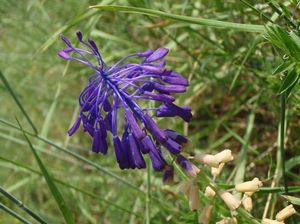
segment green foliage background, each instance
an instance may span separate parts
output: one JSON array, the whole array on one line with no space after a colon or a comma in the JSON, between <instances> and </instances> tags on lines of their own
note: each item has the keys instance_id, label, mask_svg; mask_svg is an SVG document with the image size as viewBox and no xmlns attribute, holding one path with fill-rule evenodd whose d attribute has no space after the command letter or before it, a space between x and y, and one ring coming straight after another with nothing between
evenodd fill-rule
<instances>
[{"instance_id":1,"label":"green foliage background","mask_svg":"<svg viewBox=\"0 0 300 224\"><path fill-rule=\"evenodd\" d=\"M291 60L285 57L289 49L280 48L265 32L246 32L229 28L219 28L198 25L170 19L99 9L88 9L90 5L111 4L158 10L173 14L246 24L270 25L269 21L242 1L189 1L105 0L101 1L15 0L0 0L0 59L0 67L10 85L39 132L39 136L28 136L63 197L76 223L144 223L150 219L152 223L195 223L195 214L189 211L188 203L178 191L177 186L163 186L160 173L144 170L119 170L111 147L108 156L93 154L90 149L91 140L80 131L70 138L65 134L78 112L77 98L81 90L86 84L91 71L80 64L66 62L57 57L57 51L64 46L57 36L62 33L75 42L75 32L79 30L87 37L91 37L98 45L106 63L110 64L127 54L163 46L171 49L167 59L168 68L178 71L190 80L190 88L176 100L193 108L194 119L186 125L179 119L158 119L160 126L173 128L187 135L192 143L185 148L186 153L215 153L225 148L231 148L237 160L228 165L218 181L228 186L236 181L259 177L267 188L275 178L278 186L282 186L281 177L273 174L280 159L277 155L278 125L280 121L280 98L278 94L285 73L271 74L284 61ZM64 219L32 153L22 133L17 128L16 116L25 130L32 132L30 126L4 85L0 82L0 120L0 186L15 196L49 223L63 223ZM298 79L287 102L286 145L286 169L289 186L295 186L294 191L299 191L299 165L300 101ZM253 216L261 218L268 193L273 189L269 188L255 196ZM269 19L276 15L274 9L264 1L247 1ZM297 1L283 1L283 5L289 3L286 14L287 18L297 18L299 11ZM11 208L35 224L33 219L1 195L0 202ZM277 196L283 191L279 189L272 202L271 213L283 207L283 199ZM290 29L290 25L282 14L274 21L285 32ZM17 219L2 211L0 211L0 223L18 223ZM221 205L213 214L212 224L220 219L220 215L228 214ZM298 61L297 57L292 65L299 77ZM183 180L178 171L175 179L178 183ZM15 124L16 128L8 126L7 122ZM147 202L147 191L152 200Z\"/></svg>"}]
</instances>

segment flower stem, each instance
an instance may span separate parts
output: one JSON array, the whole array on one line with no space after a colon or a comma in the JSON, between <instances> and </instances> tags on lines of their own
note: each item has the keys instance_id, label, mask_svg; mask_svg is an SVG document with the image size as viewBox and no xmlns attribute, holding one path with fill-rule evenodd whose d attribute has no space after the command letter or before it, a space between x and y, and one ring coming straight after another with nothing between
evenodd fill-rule
<instances>
[{"instance_id":1,"label":"flower stem","mask_svg":"<svg viewBox=\"0 0 300 224\"><path fill-rule=\"evenodd\" d=\"M281 104L280 109L280 135L279 148L281 157L281 161L282 175L284 184L285 194L288 194L288 188L287 179L285 171L285 151L284 147L285 133L285 125L286 103L286 94L284 93L282 93L280 97Z\"/></svg>"}]
</instances>

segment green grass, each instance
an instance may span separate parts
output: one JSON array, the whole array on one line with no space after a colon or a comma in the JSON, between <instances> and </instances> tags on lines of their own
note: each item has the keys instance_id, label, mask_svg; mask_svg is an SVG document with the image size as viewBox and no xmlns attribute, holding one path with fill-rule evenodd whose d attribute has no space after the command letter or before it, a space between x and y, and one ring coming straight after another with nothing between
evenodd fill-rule
<instances>
[{"instance_id":1,"label":"green grass","mask_svg":"<svg viewBox=\"0 0 300 224\"><path fill-rule=\"evenodd\" d=\"M59 39L61 32L75 42L75 32L81 30L85 37L91 37L98 45L106 63L110 64L127 54L165 46L171 50L167 58L167 67L178 71L190 80L188 91L176 99L179 103L188 105L192 108L194 117L187 126L179 119L156 119L160 126L171 128L188 136L191 143L183 150L192 155L199 153L216 153L225 148L231 148L236 159L227 165L215 184L217 188L232 188L234 183L259 177L264 182L264 188L253 197L254 209L250 214L242 210L238 210L241 223L250 222L251 216L261 219L264 213L269 217L284 207L288 199L299 212L300 130L300 83L300 33L293 27L300 26L298 1L287 1L283 4L265 1L202 1L198 0L152 1L147 0L57 1L44 1L36 0L20 1L0 0L0 11L1 40L0 67L1 72L0 91L1 106L0 111L0 223L16 223L25 222L38 223L39 219L49 223L195 223L197 216L201 217L201 210L197 213L189 211L188 202L178 190L178 184L187 177L176 168L175 186L163 186L161 179L163 174L149 170L120 170L115 161L113 149L110 142L108 156L91 153L91 139L80 130L70 138L66 132L78 114L77 97L86 84L91 71L78 63L64 61L57 57L57 51L65 46ZM211 223L217 222L224 216L230 216L230 212L218 197L210 202L201 191L211 181L207 167L199 166L205 173L198 178L202 209L207 203L214 206ZM293 219L289 219L286 223L299 223L299 215L295 215ZM280 196L286 191L290 194L286 199ZM15 119L19 120L21 129ZM269 198L269 206L265 205Z\"/></svg>"}]
</instances>

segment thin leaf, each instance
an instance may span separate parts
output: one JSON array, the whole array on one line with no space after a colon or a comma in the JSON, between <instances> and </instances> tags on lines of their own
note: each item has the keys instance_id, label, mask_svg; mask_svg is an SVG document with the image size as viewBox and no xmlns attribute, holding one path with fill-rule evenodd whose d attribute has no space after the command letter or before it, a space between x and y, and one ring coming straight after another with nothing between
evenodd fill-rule
<instances>
[{"instance_id":1,"label":"thin leaf","mask_svg":"<svg viewBox=\"0 0 300 224\"><path fill-rule=\"evenodd\" d=\"M280 94L284 93L287 89L290 89L288 88L292 86L297 82L299 75L300 74L297 74L295 70L294 70L289 73L288 74L285 78L280 88L279 93Z\"/></svg>"},{"instance_id":2,"label":"thin leaf","mask_svg":"<svg viewBox=\"0 0 300 224\"><path fill-rule=\"evenodd\" d=\"M188 16L184 16L170 13L167 13L162 11L143 8L126 6L112 5L96 5L88 7L91 9L94 8L98 9L114 11L119 11L123 12L134 13L152 16L156 16L169 19L187 23L194 24L209 26L217 28L231 29L248 32L256 32L261 33L265 32L265 29L263 25L244 24L229 22L220 21L211 19L200 18L196 18Z\"/></svg>"},{"instance_id":3,"label":"thin leaf","mask_svg":"<svg viewBox=\"0 0 300 224\"><path fill-rule=\"evenodd\" d=\"M20 124L18 120L17 121L18 123L20 128L23 133L24 137L26 140L37 162L44 177L49 188L59 208L62 213L67 224L73 224L74 222L73 218L69 209L66 205L66 204L60 192L56 186L50 175L47 170L34 147L33 146L27 135Z\"/></svg>"},{"instance_id":4,"label":"thin leaf","mask_svg":"<svg viewBox=\"0 0 300 224\"><path fill-rule=\"evenodd\" d=\"M29 208L25 205L24 205L22 201L20 201L15 197L4 189L5 188L0 187L0 193L1 193L11 201L15 204L21 208L28 214L39 222L39 223L46 224L47 222L37 214L34 212Z\"/></svg>"},{"instance_id":5,"label":"thin leaf","mask_svg":"<svg viewBox=\"0 0 300 224\"><path fill-rule=\"evenodd\" d=\"M288 62L284 62L277 67L273 72L272 75L277 75L275 74L283 73L289 70L295 66L295 65L294 61L292 64L289 60Z\"/></svg>"},{"instance_id":6,"label":"thin leaf","mask_svg":"<svg viewBox=\"0 0 300 224\"><path fill-rule=\"evenodd\" d=\"M300 207L300 198L292 196L286 195L282 195L282 197L286 199L290 202L295 205L299 205Z\"/></svg>"},{"instance_id":7,"label":"thin leaf","mask_svg":"<svg viewBox=\"0 0 300 224\"><path fill-rule=\"evenodd\" d=\"M1 71L0 72L0 77L2 81L12 97L13 97L14 100L17 105L22 112L23 114L26 118L33 130L36 135L38 133L37 129L27 113L26 112L24 108L19 100L17 96L14 92L12 88L10 86L7 80Z\"/></svg>"},{"instance_id":8,"label":"thin leaf","mask_svg":"<svg viewBox=\"0 0 300 224\"><path fill-rule=\"evenodd\" d=\"M12 216L19 220L23 223L28 224L32 224L31 222L24 218L20 215L14 211L7 207L1 203L0 204L0 209L4 210L6 212Z\"/></svg>"}]
</instances>

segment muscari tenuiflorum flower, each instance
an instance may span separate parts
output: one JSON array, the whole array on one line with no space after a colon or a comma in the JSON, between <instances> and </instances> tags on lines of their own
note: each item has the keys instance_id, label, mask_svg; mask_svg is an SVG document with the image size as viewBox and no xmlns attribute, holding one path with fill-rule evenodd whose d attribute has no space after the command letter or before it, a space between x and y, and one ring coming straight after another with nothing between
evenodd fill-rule
<instances>
[{"instance_id":1,"label":"muscari tenuiflorum flower","mask_svg":"<svg viewBox=\"0 0 300 224\"><path fill-rule=\"evenodd\" d=\"M88 83L79 96L80 113L74 124L68 131L69 136L73 135L82 123L83 129L86 132L92 137L92 151L98 153L106 154L108 150L107 135L111 131L113 142L115 155L120 168L122 169L135 168L145 168L146 165L142 154L149 154L154 169L159 171L164 169L167 164L161 151L162 146L166 148L170 153L177 157L181 153L182 145L188 141L185 137L170 129L163 130L154 121L153 116L160 117L171 117L178 116L187 122L192 118L191 109L188 107L181 107L174 104L175 99L172 94L185 92L188 85L188 80L178 73L165 68L166 63L164 58L168 53L168 49L164 48L159 48L155 51L149 50L139 53L129 55L121 59L111 66L106 65L94 41L90 39L84 42L81 32L76 32L79 41L84 47L84 49L75 47L66 37L61 36L67 47L59 51L58 55L64 59L77 61L88 66L93 70L93 74L89 79ZM150 104L144 101L155 101L160 103L159 107L149 108ZM128 59L134 57L141 62L128 62Z\"/></svg>"}]
</instances>

